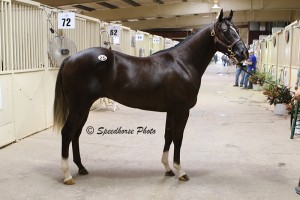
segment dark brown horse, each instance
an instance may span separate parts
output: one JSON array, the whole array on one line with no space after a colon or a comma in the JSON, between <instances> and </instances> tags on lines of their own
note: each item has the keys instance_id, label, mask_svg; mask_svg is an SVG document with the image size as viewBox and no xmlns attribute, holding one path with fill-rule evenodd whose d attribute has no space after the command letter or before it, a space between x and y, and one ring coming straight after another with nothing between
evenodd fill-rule
<instances>
[{"instance_id":1,"label":"dark brown horse","mask_svg":"<svg viewBox=\"0 0 300 200\"><path fill-rule=\"evenodd\" d=\"M233 14L232 10L228 17L223 18L222 10L217 21L197 32L175 47L157 53L148 57L140 58L127 55L99 47L86 49L64 60L58 73L55 91L54 112L54 125L59 131L62 127L62 167L65 184L74 184L74 180L70 174L68 164L69 146L72 141L74 163L79 167L79 174L89 174L81 162L79 147L79 138L83 127L88 117L89 110L94 101L101 97L106 97L130 107L153 111L166 112L165 143L162 158L162 162L165 167L167 176L175 176L168 163L168 153L171 143L174 142L174 166L178 173L180 180L186 181L190 179L181 167L180 162L180 152L185 126L189 116L189 110L196 104L198 92L201 84L201 78L216 51L223 52L233 59L240 61L245 60L248 56L248 51L239 36L236 28L231 21Z\"/></svg>"}]
</instances>

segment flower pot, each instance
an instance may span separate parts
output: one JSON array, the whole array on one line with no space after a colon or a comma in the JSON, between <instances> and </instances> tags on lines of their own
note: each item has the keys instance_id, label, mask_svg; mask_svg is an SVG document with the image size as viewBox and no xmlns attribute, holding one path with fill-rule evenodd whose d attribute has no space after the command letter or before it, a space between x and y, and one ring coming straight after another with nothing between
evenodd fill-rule
<instances>
[{"instance_id":1,"label":"flower pot","mask_svg":"<svg viewBox=\"0 0 300 200\"><path fill-rule=\"evenodd\" d=\"M286 109L286 106L283 104L276 104L274 107L274 114L277 115L286 115L288 113Z\"/></svg>"},{"instance_id":2,"label":"flower pot","mask_svg":"<svg viewBox=\"0 0 300 200\"><path fill-rule=\"evenodd\" d=\"M263 87L259 84L253 84L253 90L256 91L262 91Z\"/></svg>"}]
</instances>

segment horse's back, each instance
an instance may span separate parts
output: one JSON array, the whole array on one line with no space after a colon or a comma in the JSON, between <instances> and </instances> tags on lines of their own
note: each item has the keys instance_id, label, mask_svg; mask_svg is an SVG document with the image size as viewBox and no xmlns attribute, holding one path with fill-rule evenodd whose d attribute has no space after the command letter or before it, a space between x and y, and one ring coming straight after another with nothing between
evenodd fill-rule
<instances>
[{"instance_id":1,"label":"horse's back","mask_svg":"<svg viewBox=\"0 0 300 200\"><path fill-rule=\"evenodd\" d=\"M178 62L173 54L167 51L161 52L151 56L139 58L99 47L86 49L70 57L63 71L65 75L64 78L68 88L74 88L72 98L75 98L79 95L92 96L95 100L100 97L107 97L126 105L132 107L150 110L165 111L170 107L178 105L184 105L188 107L192 106L195 100L187 100L186 97L196 98L197 88L194 87L190 77Z\"/></svg>"}]
</instances>

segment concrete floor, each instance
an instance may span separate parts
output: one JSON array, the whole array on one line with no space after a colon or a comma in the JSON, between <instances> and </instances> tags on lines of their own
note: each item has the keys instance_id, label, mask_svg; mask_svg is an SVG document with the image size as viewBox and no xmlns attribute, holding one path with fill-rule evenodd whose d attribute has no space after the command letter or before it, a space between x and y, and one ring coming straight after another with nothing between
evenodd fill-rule
<instances>
[{"instance_id":1,"label":"concrete floor","mask_svg":"<svg viewBox=\"0 0 300 200\"><path fill-rule=\"evenodd\" d=\"M165 113L158 113L133 109L120 105L120 109L114 112L104 108L91 112L81 137L81 152L83 163L91 174L84 176L77 175L77 168L74 163L70 161L70 171L75 178L76 184L72 186L67 186L62 183L63 177L60 167L60 136L52 132L52 129L43 131L0 150L0 200L25 199L94 199L113 200L126 199L131 200L170 199L237 200L267 200L300 199L294 189L298 182L300 171L300 136L295 136L295 140L290 140L289 120L288 116L277 116L273 114L273 106L269 105L261 92L233 87L235 67L227 68L214 64L209 66L203 77L197 105L192 109L185 133L181 154L182 167L190 177L190 182L179 182L176 177L164 177L164 168L160 161L164 142L164 135ZM107 129L115 129L119 127L126 129L133 129L136 133L139 126L155 130L155 134L149 135L140 134L126 135L107 135L87 134L85 130L88 126L92 126L96 129L103 127Z\"/></svg>"}]
</instances>

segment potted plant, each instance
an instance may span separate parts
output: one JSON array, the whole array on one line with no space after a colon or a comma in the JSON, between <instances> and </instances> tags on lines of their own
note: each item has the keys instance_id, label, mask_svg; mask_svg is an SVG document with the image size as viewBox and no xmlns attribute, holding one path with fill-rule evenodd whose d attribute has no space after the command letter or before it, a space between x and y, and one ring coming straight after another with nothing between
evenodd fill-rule
<instances>
[{"instance_id":1,"label":"potted plant","mask_svg":"<svg viewBox=\"0 0 300 200\"><path fill-rule=\"evenodd\" d=\"M278 115L282 115L287 114L287 109L285 108L290 106L292 100L292 96L290 90L286 86L280 85L278 86L275 81L270 81L270 84L266 85L264 88L263 94L267 96L267 100L269 101L270 105L274 104L274 114Z\"/></svg>"},{"instance_id":2,"label":"potted plant","mask_svg":"<svg viewBox=\"0 0 300 200\"><path fill-rule=\"evenodd\" d=\"M263 87L262 87L266 80L266 76L265 74L260 72L257 72L253 74L249 77L249 83L250 81L253 85L253 90L257 90L258 91L262 90Z\"/></svg>"}]
</instances>

